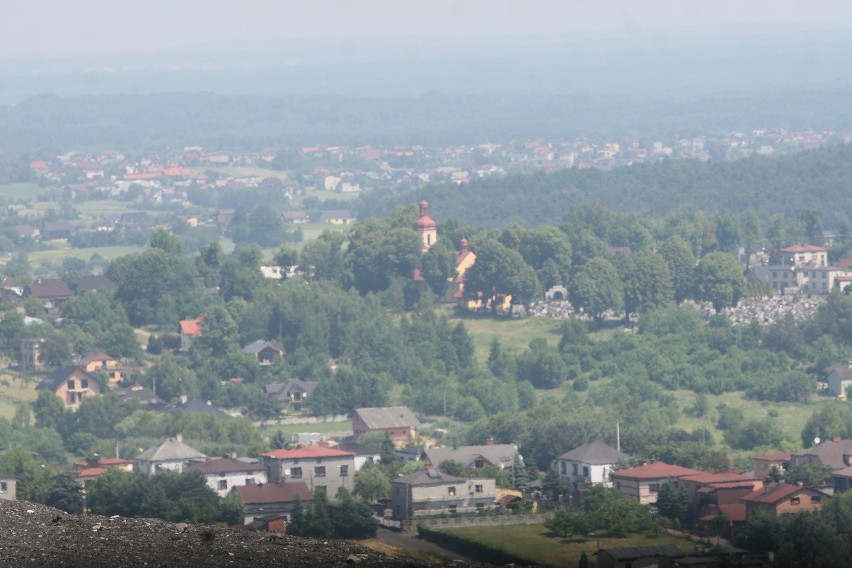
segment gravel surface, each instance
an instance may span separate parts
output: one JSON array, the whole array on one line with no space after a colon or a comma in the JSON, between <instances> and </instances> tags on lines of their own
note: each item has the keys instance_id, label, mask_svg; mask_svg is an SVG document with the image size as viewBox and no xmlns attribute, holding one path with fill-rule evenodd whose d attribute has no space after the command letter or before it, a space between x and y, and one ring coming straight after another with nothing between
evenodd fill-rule
<instances>
[{"instance_id":1,"label":"gravel surface","mask_svg":"<svg viewBox=\"0 0 852 568\"><path fill-rule=\"evenodd\" d=\"M71 515L46 506L22 501L0 501L0 566L56 566L90 568L200 566L206 567L273 566L301 567L344 566L398 566L416 568L436 565L412 558L390 557L348 541L311 539L266 533L255 533L215 526L176 524L154 519L137 519L91 515Z\"/></svg>"}]
</instances>

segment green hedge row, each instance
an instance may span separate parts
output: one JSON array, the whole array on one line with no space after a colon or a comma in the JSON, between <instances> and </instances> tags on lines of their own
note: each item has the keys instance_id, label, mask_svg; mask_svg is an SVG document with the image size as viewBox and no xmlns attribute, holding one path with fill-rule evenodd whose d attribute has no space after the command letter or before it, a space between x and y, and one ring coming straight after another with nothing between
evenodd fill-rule
<instances>
[{"instance_id":1,"label":"green hedge row","mask_svg":"<svg viewBox=\"0 0 852 568\"><path fill-rule=\"evenodd\" d=\"M494 564L513 564L525 566L535 564L534 562L507 552L498 548L488 545L472 541L451 533L430 529L422 525L417 525L418 536L463 555L477 560Z\"/></svg>"}]
</instances>

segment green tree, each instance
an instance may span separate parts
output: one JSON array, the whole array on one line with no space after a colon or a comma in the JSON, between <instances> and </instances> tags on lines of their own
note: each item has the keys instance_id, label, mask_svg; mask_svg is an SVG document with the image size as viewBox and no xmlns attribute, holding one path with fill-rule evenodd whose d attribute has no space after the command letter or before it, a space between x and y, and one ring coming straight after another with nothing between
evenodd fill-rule
<instances>
[{"instance_id":1,"label":"green tree","mask_svg":"<svg viewBox=\"0 0 852 568\"><path fill-rule=\"evenodd\" d=\"M604 258L600 257L590 260L574 278L571 293L572 303L599 321L607 310L620 310L623 305L623 291L618 272L611 262Z\"/></svg>"},{"instance_id":2,"label":"green tree","mask_svg":"<svg viewBox=\"0 0 852 568\"><path fill-rule=\"evenodd\" d=\"M754 251L755 246L759 241L761 237L761 230L760 221L757 215L750 209L743 213L743 218L740 225L745 249L746 267L747 271L750 267L750 259L751 255Z\"/></svg>"},{"instance_id":3,"label":"green tree","mask_svg":"<svg viewBox=\"0 0 852 568\"><path fill-rule=\"evenodd\" d=\"M150 247L161 250L169 254L178 255L182 254L182 245L179 239L164 229L157 229L152 235L150 241Z\"/></svg>"},{"instance_id":4,"label":"green tree","mask_svg":"<svg viewBox=\"0 0 852 568\"><path fill-rule=\"evenodd\" d=\"M364 499L371 502L377 500L390 498L391 492L390 480L384 469L378 463L367 463L355 474L354 493Z\"/></svg>"},{"instance_id":5,"label":"green tree","mask_svg":"<svg viewBox=\"0 0 852 568\"><path fill-rule=\"evenodd\" d=\"M420 270L422 275L435 295L439 298L444 297L449 285L449 279L455 276L456 257L442 242L436 242L429 249L420 260Z\"/></svg>"},{"instance_id":6,"label":"green tree","mask_svg":"<svg viewBox=\"0 0 852 568\"><path fill-rule=\"evenodd\" d=\"M53 481L50 470L34 459L30 452L18 446L0 455L0 475L11 476L17 479L16 493L19 500L31 501L39 503L43 503Z\"/></svg>"},{"instance_id":7,"label":"green tree","mask_svg":"<svg viewBox=\"0 0 852 568\"><path fill-rule=\"evenodd\" d=\"M441 462L438 467L442 472L448 475L458 477L467 477L468 471L464 464L454 460L448 459Z\"/></svg>"},{"instance_id":8,"label":"green tree","mask_svg":"<svg viewBox=\"0 0 852 568\"><path fill-rule=\"evenodd\" d=\"M45 504L73 514L81 514L83 511L84 500L80 485L73 479L66 474L56 476L50 489L46 492L44 502Z\"/></svg>"},{"instance_id":9,"label":"green tree","mask_svg":"<svg viewBox=\"0 0 852 568\"><path fill-rule=\"evenodd\" d=\"M730 306L736 306L745 288L745 280L742 267L736 259L730 255L723 253L710 253L702 258L694 273L695 295L696 300L706 300L711 302L717 311Z\"/></svg>"},{"instance_id":10,"label":"green tree","mask_svg":"<svg viewBox=\"0 0 852 568\"><path fill-rule=\"evenodd\" d=\"M678 484L667 481L661 485L657 497L657 505L660 515L677 521L681 527L688 527L692 525L694 514L691 498L686 490Z\"/></svg>"},{"instance_id":11,"label":"green tree","mask_svg":"<svg viewBox=\"0 0 852 568\"><path fill-rule=\"evenodd\" d=\"M674 295L671 278L666 262L659 254L651 252L642 252L628 256L621 268L624 302L626 315L652 310L666 305L674 300Z\"/></svg>"},{"instance_id":12,"label":"green tree","mask_svg":"<svg viewBox=\"0 0 852 568\"><path fill-rule=\"evenodd\" d=\"M486 239L475 244L476 263L465 273L465 294L471 298L477 298L480 291L489 301L494 313L498 305L498 295L504 294L513 296L513 302L526 304L538 294L540 287L536 274L519 253L506 247L496 240Z\"/></svg>"},{"instance_id":13,"label":"green tree","mask_svg":"<svg viewBox=\"0 0 852 568\"><path fill-rule=\"evenodd\" d=\"M691 248L687 242L679 236L675 235L664 241L659 248L659 253L667 264L672 283L675 301L679 303L693 295L693 274L696 264L695 258Z\"/></svg>"},{"instance_id":14,"label":"green tree","mask_svg":"<svg viewBox=\"0 0 852 568\"><path fill-rule=\"evenodd\" d=\"M354 500L344 488L334 517L332 521L332 528L335 536L339 538L354 539L360 539L371 538L375 536L379 525L370 508L366 503Z\"/></svg>"}]
</instances>

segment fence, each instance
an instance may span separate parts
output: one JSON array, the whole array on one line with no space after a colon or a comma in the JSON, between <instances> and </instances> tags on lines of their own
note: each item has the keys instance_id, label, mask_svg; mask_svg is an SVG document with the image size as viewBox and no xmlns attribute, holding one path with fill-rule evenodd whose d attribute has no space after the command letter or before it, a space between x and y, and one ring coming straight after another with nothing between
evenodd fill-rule
<instances>
[{"instance_id":1,"label":"fence","mask_svg":"<svg viewBox=\"0 0 852 568\"><path fill-rule=\"evenodd\" d=\"M430 529L453 528L476 526L530 525L535 524L541 524L552 515L546 514L537 514L473 516L417 519L402 521L390 521L381 523L389 528L398 528L404 531L414 531L420 525Z\"/></svg>"},{"instance_id":2,"label":"fence","mask_svg":"<svg viewBox=\"0 0 852 568\"><path fill-rule=\"evenodd\" d=\"M345 422L349 420L349 416L344 414L339 415L330 415L318 417L296 417L268 420L255 423L256 426L281 426L305 424L317 424L330 423Z\"/></svg>"}]
</instances>

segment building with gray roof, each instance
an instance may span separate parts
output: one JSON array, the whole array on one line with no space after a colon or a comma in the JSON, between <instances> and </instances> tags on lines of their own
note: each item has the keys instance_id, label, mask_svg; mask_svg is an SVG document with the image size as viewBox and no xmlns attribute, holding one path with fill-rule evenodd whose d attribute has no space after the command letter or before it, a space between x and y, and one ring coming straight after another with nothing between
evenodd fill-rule
<instances>
[{"instance_id":1,"label":"building with gray roof","mask_svg":"<svg viewBox=\"0 0 852 568\"><path fill-rule=\"evenodd\" d=\"M563 454L554 460L554 466L559 475L567 478L571 481L574 492L580 492L586 487L593 485L603 485L607 487L613 487L609 476L617 462L629 460L629 456L610 446L598 440L594 440Z\"/></svg>"},{"instance_id":2,"label":"building with gray roof","mask_svg":"<svg viewBox=\"0 0 852 568\"><path fill-rule=\"evenodd\" d=\"M166 438L134 457L134 472L152 475L165 469L182 472L190 462L205 462L207 456L182 442L182 436L179 434L172 438Z\"/></svg>"},{"instance_id":3,"label":"building with gray roof","mask_svg":"<svg viewBox=\"0 0 852 568\"><path fill-rule=\"evenodd\" d=\"M391 480L391 503L393 518L397 520L407 520L415 517L442 514L474 514L484 508L493 506L496 500L496 481L490 478L461 478L446 474L436 468L431 468Z\"/></svg>"}]
</instances>

